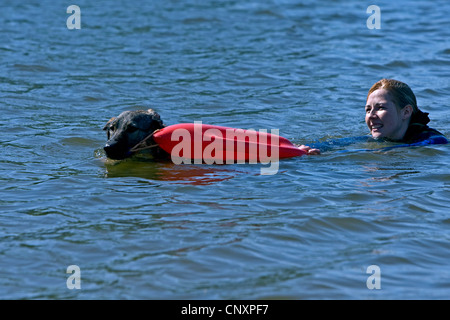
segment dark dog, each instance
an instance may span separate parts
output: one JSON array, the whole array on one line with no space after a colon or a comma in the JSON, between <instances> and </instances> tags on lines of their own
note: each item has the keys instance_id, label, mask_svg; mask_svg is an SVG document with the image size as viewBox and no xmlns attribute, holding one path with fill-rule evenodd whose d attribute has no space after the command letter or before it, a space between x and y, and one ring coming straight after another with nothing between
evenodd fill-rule
<instances>
[{"instance_id":1,"label":"dark dog","mask_svg":"<svg viewBox=\"0 0 450 320\"><path fill-rule=\"evenodd\" d=\"M151 109L146 110L126 111L121 113L120 115L109 120L103 129L107 131L108 140L104 147L107 157L116 160L124 159L132 155L136 152L143 149L148 149L154 158L160 159L167 158L168 154L155 144L150 135L155 131L164 127L163 122L160 118L159 114Z\"/></svg>"}]
</instances>

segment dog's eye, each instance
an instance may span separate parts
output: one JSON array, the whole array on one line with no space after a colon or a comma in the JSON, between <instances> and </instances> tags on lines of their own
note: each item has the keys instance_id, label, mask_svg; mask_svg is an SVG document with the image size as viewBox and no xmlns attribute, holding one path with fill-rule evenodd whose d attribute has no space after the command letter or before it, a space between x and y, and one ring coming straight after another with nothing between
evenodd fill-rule
<instances>
[{"instance_id":1,"label":"dog's eye","mask_svg":"<svg viewBox=\"0 0 450 320\"><path fill-rule=\"evenodd\" d=\"M133 125L129 125L127 128L127 131L131 133L137 130L138 129L137 127Z\"/></svg>"},{"instance_id":2,"label":"dog's eye","mask_svg":"<svg viewBox=\"0 0 450 320\"><path fill-rule=\"evenodd\" d=\"M110 139L111 135L115 130L115 127L114 126L110 126L107 130L107 138Z\"/></svg>"}]
</instances>

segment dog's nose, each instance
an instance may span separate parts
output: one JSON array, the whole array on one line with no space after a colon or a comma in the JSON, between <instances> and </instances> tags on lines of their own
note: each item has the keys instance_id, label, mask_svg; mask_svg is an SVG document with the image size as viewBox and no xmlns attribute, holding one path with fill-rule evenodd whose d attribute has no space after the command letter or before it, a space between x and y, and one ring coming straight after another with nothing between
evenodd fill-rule
<instances>
[{"instance_id":1,"label":"dog's nose","mask_svg":"<svg viewBox=\"0 0 450 320\"><path fill-rule=\"evenodd\" d=\"M112 148L110 144L106 143L108 144L105 144L104 148L103 148L106 153L107 154L111 153Z\"/></svg>"},{"instance_id":2,"label":"dog's nose","mask_svg":"<svg viewBox=\"0 0 450 320\"><path fill-rule=\"evenodd\" d=\"M127 150L124 150L121 145L118 144L113 142L114 143L109 143L107 142L103 148L108 158L116 160L120 160L126 158L127 156Z\"/></svg>"},{"instance_id":3,"label":"dog's nose","mask_svg":"<svg viewBox=\"0 0 450 320\"><path fill-rule=\"evenodd\" d=\"M115 145L111 145L108 143L106 143L103 149L108 157L112 159L116 159L119 158L117 153L117 147L116 149Z\"/></svg>"}]
</instances>

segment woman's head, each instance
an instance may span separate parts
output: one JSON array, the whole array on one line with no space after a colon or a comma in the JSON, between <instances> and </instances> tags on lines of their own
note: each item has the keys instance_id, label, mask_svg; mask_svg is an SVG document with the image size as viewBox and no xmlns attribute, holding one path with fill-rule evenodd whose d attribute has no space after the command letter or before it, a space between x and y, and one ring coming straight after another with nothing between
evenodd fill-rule
<instances>
[{"instance_id":1,"label":"woman's head","mask_svg":"<svg viewBox=\"0 0 450 320\"><path fill-rule=\"evenodd\" d=\"M404 136L407 130L412 117L415 114L421 113L417 106L416 98L410 87L406 83L391 79L382 79L373 85L370 89L367 96L365 121L370 130L373 137L377 139L382 138L393 140L401 140Z\"/></svg>"},{"instance_id":2,"label":"woman's head","mask_svg":"<svg viewBox=\"0 0 450 320\"><path fill-rule=\"evenodd\" d=\"M371 94L375 91L379 89L386 89L391 95L394 102L400 111L404 106L410 105L413 109L413 113L416 113L418 110L416 97L411 88L406 84L400 81L392 79L381 79L373 85L370 89L368 93L367 100Z\"/></svg>"}]
</instances>

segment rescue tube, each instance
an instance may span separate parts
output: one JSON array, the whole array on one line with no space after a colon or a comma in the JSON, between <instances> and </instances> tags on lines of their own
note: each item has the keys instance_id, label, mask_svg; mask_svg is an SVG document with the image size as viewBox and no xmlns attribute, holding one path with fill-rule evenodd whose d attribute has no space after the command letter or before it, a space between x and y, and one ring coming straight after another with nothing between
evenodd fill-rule
<instances>
[{"instance_id":1,"label":"rescue tube","mask_svg":"<svg viewBox=\"0 0 450 320\"><path fill-rule=\"evenodd\" d=\"M172 159L177 158L196 160L198 161L193 163L201 163L205 162L209 164L215 163L219 164L228 163L266 163L280 159L295 157L305 155L306 151L300 149L294 145L287 139L278 135L264 131L247 130L228 127L204 124L200 122L193 123L184 123L171 125L156 131L153 134L154 141L165 151L172 155Z\"/></svg>"}]
</instances>

